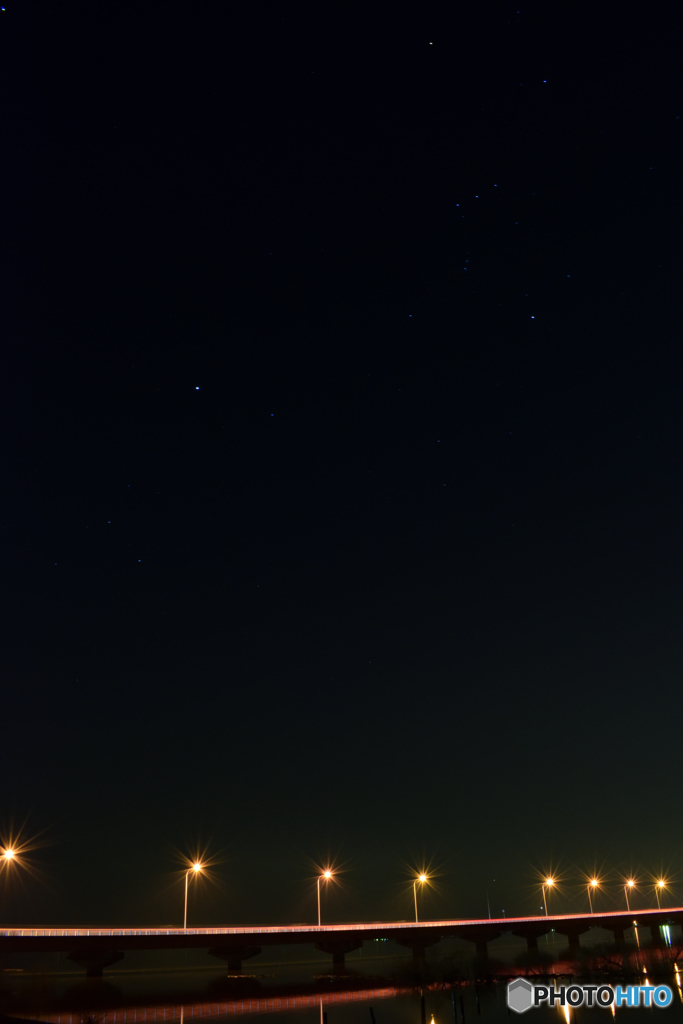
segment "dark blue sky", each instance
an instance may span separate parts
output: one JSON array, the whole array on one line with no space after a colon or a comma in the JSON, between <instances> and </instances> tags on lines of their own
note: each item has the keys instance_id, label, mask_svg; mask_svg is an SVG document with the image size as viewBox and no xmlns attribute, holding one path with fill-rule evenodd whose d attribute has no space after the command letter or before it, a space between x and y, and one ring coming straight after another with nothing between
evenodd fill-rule
<instances>
[{"instance_id":1,"label":"dark blue sky","mask_svg":"<svg viewBox=\"0 0 683 1024\"><path fill-rule=\"evenodd\" d=\"M310 862L335 855L349 870L333 911L340 917L407 916L401 889L407 866L424 857L442 870L433 914L481 914L493 878L508 912L534 910L533 870L555 862L578 882L583 869L674 871L681 835L675 815L681 639L680 167L682 122L673 41L655 6L636 23L567 5L492 4L354 16L341 5L308 10L258 2L237 15L229 4L97 4L85 8L39 4L2 11L4 87L10 101L3 370L4 828L24 820L49 843L34 853L44 877L6 895L4 915L15 920L172 921L179 895L166 887L174 853L205 842L223 861L197 908L206 921L304 920L311 915Z\"/></svg>"}]
</instances>

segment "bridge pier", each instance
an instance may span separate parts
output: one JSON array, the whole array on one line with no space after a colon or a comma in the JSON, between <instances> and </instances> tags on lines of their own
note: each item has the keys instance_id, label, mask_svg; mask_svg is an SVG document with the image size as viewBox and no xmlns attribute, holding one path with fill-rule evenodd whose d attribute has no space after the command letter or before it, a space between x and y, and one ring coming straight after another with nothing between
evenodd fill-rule
<instances>
[{"instance_id":1,"label":"bridge pier","mask_svg":"<svg viewBox=\"0 0 683 1024\"><path fill-rule=\"evenodd\" d=\"M339 972L345 970L345 955L363 947L363 941L353 938L345 939L338 939L326 941L316 942L314 947L320 951L332 955L333 959L333 972Z\"/></svg>"},{"instance_id":2,"label":"bridge pier","mask_svg":"<svg viewBox=\"0 0 683 1024\"><path fill-rule=\"evenodd\" d=\"M527 953L534 954L538 953L539 947L539 939L542 935L547 933L542 930L523 928L513 930L512 934L518 937L525 939L527 946Z\"/></svg>"},{"instance_id":3,"label":"bridge pier","mask_svg":"<svg viewBox=\"0 0 683 1024\"><path fill-rule=\"evenodd\" d=\"M219 946L208 949L209 954L220 959L227 961L228 970L234 973L240 973L242 969L242 961L248 959L261 953L261 947L257 946Z\"/></svg>"},{"instance_id":4,"label":"bridge pier","mask_svg":"<svg viewBox=\"0 0 683 1024\"><path fill-rule=\"evenodd\" d=\"M67 959L75 963L86 970L86 976L91 978L102 977L104 968L111 966L123 959L125 953L112 950L105 950L101 951L92 949L82 949L67 954Z\"/></svg>"},{"instance_id":5,"label":"bridge pier","mask_svg":"<svg viewBox=\"0 0 683 1024\"><path fill-rule=\"evenodd\" d=\"M441 937L440 935L428 937L423 934L408 933L400 936L396 936L394 940L396 944L412 950L413 960L414 966L421 970L426 964L426 948L439 942Z\"/></svg>"},{"instance_id":6,"label":"bridge pier","mask_svg":"<svg viewBox=\"0 0 683 1024\"><path fill-rule=\"evenodd\" d=\"M494 929L488 928L477 927L473 928L462 929L459 934L466 940L475 944L475 963L482 969L488 969L489 958L488 951L488 942L499 938L502 933L500 929Z\"/></svg>"},{"instance_id":7,"label":"bridge pier","mask_svg":"<svg viewBox=\"0 0 683 1024\"><path fill-rule=\"evenodd\" d=\"M657 948L662 948L665 944L661 932L660 924L652 924L649 926L651 937L651 946Z\"/></svg>"},{"instance_id":8,"label":"bridge pier","mask_svg":"<svg viewBox=\"0 0 683 1024\"><path fill-rule=\"evenodd\" d=\"M569 922L564 926L556 927L556 931L561 935L567 939L569 951L574 953L581 948L580 939L580 935L589 930L589 925L582 926L576 922Z\"/></svg>"},{"instance_id":9,"label":"bridge pier","mask_svg":"<svg viewBox=\"0 0 683 1024\"><path fill-rule=\"evenodd\" d=\"M412 949L412 953L414 964L421 967L426 964L426 948L422 945L413 945Z\"/></svg>"},{"instance_id":10,"label":"bridge pier","mask_svg":"<svg viewBox=\"0 0 683 1024\"><path fill-rule=\"evenodd\" d=\"M625 946L625 928L613 928L612 930L615 944L619 947Z\"/></svg>"},{"instance_id":11,"label":"bridge pier","mask_svg":"<svg viewBox=\"0 0 683 1024\"><path fill-rule=\"evenodd\" d=\"M486 940L480 939L482 940L477 941L475 946L476 952L476 956L477 960L484 962L488 961L488 944Z\"/></svg>"}]
</instances>

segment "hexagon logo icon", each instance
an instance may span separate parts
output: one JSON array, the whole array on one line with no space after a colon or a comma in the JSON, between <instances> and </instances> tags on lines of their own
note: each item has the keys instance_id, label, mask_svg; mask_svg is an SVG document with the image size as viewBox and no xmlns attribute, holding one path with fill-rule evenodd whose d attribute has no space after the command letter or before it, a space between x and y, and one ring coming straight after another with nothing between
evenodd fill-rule
<instances>
[{"instance_id":1,"label":"hexagon logo icon","mask_svg":"<svg viewBox=\"0 0 683 1024\"><path fill-rule=\"evenodd\" d=\"M522 978L519 978L508 985L507 996L508 1007L518 1013L524 1013L533 1006L533 988L531 984Z\"/></svg>"}]
</instances>

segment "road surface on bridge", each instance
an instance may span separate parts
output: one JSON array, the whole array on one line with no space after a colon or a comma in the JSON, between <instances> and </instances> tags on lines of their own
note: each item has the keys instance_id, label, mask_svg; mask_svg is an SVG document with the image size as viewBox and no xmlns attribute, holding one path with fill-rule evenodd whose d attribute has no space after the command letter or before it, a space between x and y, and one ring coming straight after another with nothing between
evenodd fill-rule
<instances>
[{"instance_id":1,"label":"road surface on bridge","mask_svg":"<svg viewBox=\"0 0 683 1024\"><path fill-rule=\"evenodd\" d=\"M362 939L410 937L414 941L459 935L472 941L475 934L482 941L490 941L506 932L541 935L551 930L580 934L591 928L600 927L610 930L627 930L635 924L639 926L683 924L683 908L654 909L508 918L457 919L417 922L397 921L315 925L306 924L240 926L219 926L199 928L157 927L118 928L103 926L88 926L69 928L52 926L0 927L0 950L41 949L65 950L73 948L75 940L103 942L109 947L146 949L183 948L202 948L216 944L216 940L246 940L263 945L282 945L296 943L316 943L322 940L347 938Z\"/></svg>"}]
</instances>

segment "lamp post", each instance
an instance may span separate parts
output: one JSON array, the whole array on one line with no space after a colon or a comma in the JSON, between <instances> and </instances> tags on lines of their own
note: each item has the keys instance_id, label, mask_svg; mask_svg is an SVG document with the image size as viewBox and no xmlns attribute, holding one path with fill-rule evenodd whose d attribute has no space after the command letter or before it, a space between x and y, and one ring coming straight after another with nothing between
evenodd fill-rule
<instances>
[{"instance_id":1,"label":"lamp post","mask_svg":"<svg viewBox=\"0 0 683 1024\"><path fill-rule=\"evenodd\" d=\"M666 883L663 879L659 879L656 884L655 889L658 907L661 911L660 894L666 887Z\"/></svg>"},{"instance_id":2,"label":"lamp post","mask_svg":"<svg viewBox=\"0 0 683 1024\"><path fill-rule=\"evenodd\" d=\"M333 873L329 868L317 877L317 892L318 914L318 926L321 927L321 907L320 884L321 880L328 881L333 877Z\"/></svg>"},{"instance_id":3,"label":"lamp post","mask_svg":"<svg viewBox=\"0 0 683 1024\"><path fill-rule=\"evenodd\" d=\"M546 889L549 889L553 887L555 883L552 876L548 876L542 886L542 893L544 902L544 906L546 918L548 917L548 912L546 894ZM546 932L546 942L548 942L548 936ZM553 941L554 943L554 929L550 931L553 931Z\"/></svg>"},{"instance_id":4,"label":"lamp post","mask_svg":"<svg viewBox=\"0 0 683 1024\"><path fill-rule=\"evenodd\" d=\"M599 880L595 878L592 878L589 883L587 887L589 902L590 909L590 913L593 914L594 913L593 909L592 900L591 890L594 892L599 886Z\"/></svg>"},{"instance_id":5,"label":"lamp post","mask_svg":"<svg viewBox=\"0 0 683 1024\"><path fill-rule=\"evenodd\" d=\"M191 867L187 870L185 878L185 890L184 913L184 922L183 929L186 930L187 924L188 887L189 883L189 878L191 874L195 876L202 871L203 865L199 862L194 862Z\"/></svg>"},{"instance_id":6,"label":"lamp post","mask_svg":"<svg viewBox=\"0 0 683 1024\"><path fill-rule=\"evenodd\" d=\"M415 916L416 924L418 921L418 909L416 891L416 887L417 883L424 884L428 880L428 876L424 873L420 873L414 880L413 885L414 894Z\"/></svg>"},{"instance_id":7,"label":"lamp post","mask_svg":"<svg viewBox=\"0 0 683 1024\"><path fill-rule=\"evenodd\" d=\"M548 912L546 896L546 888L550 889L555 885L553 877L547 877L544 882L542 886L542 892L543 896L545 913L546 917L548 917Z\"/></svg>"},{"instance_id":8,"label":"lamp post","mask_svg":"<svg viewBox=\"0 0 683 1024\"><path fill-rule=\"evenodd\" d=\"M624 887L625 897L628 911L630 912L629 891L631 891L635 888L636 884L635 879L629 878L631 879L627 879Z\"/></svg>"}]
</instances>

